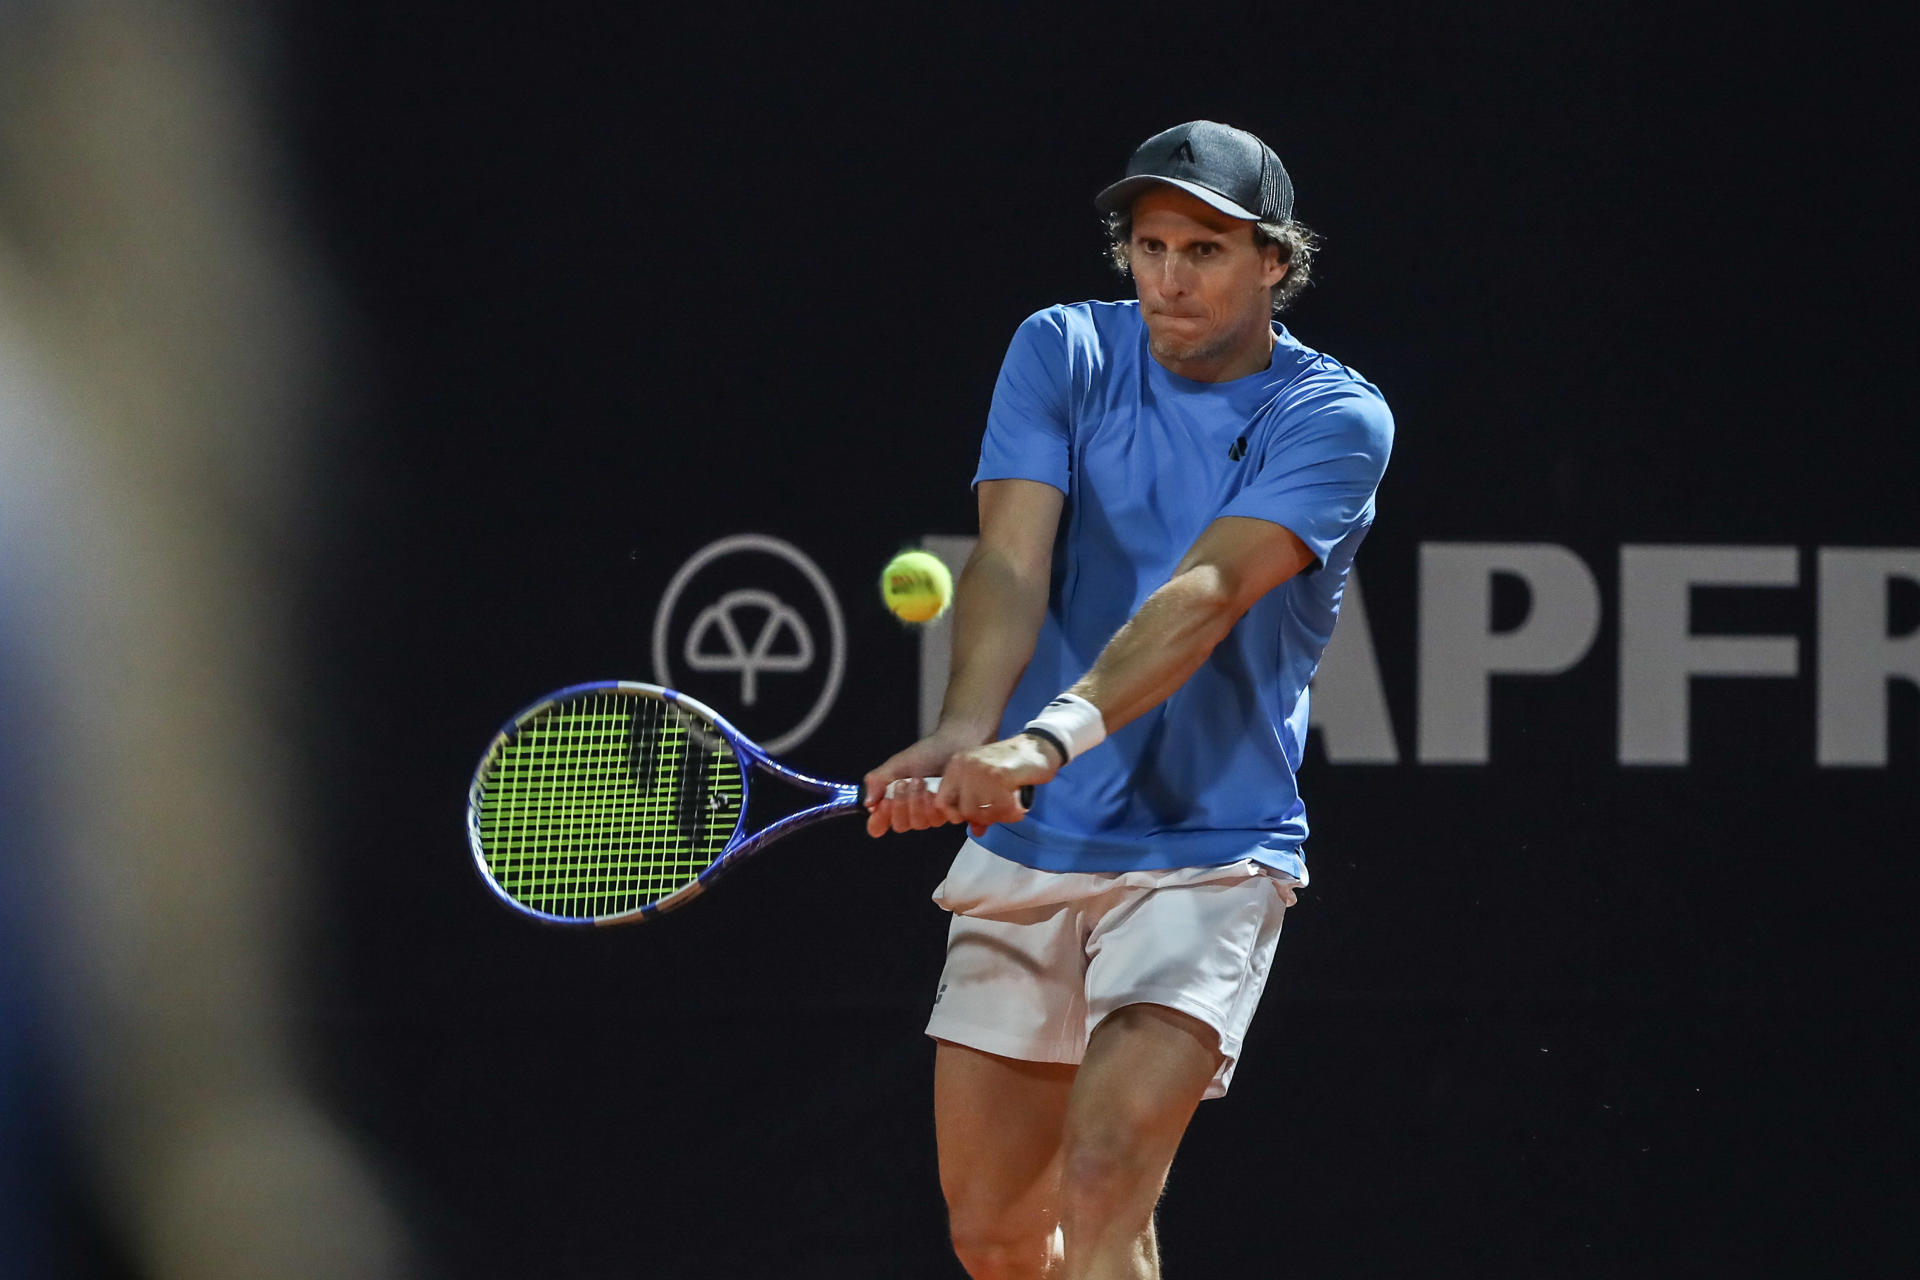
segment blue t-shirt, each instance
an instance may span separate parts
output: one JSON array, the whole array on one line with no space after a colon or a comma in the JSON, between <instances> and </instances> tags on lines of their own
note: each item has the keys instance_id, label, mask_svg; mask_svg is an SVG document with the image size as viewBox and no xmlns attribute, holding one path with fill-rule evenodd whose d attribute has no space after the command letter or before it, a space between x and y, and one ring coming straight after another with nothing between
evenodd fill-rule
<instances>
[{"instance_id":1,"label":"blue t-shirt","mask_svg":"<svg viewBox=\"0 0 1920 1280\"><path fill-rule=\"evenodd\" d=\"M1032 660L1008 703L1001 734L1013 735L1051 699L1085 674L1116 631L1162 586L1206 527L1220 516L1254 517L1282 525L1300 538L1318 562L1259 599L1195 673L1165 702L1113 734L1039 790L1027 819L992 827L981 842L1001 856L1048 871L1118 871L1222 864L1250 857L1305 881L1306 815L1295 781L1308 720L1308 683L1331 636L1348 568L1374 517L1374 496L1391 448L1393 420L1378 389L1339 362L1303 346L1279 324L1269 368L1229 383L1196 382L1169 372L1151 356L1137 302L1088 303L1050 307L1025 320L1014 336L994 393L975 482L1016 478L1049 483L1067 495L1046 612Z\"/></svg>"}]
</instances>

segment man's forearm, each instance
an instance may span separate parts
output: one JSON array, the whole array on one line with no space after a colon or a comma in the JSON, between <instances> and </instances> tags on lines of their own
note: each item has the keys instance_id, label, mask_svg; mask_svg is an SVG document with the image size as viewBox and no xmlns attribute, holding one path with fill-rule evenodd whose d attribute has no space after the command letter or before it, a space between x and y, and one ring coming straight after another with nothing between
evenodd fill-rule
<instances>
[{"instance_id":1,"label":"man's forearm","mask_svg":"<svg viewBox=\"0 0 1920 1280\"><path fill-rule=\"evenodd\" d=\"M1069 690L1097 707L1106 732L1112 732L1162 703L1197 670L1253 603L1284 581L1314 565L1315 555L1286 527L1260 519L1232 516L1215 519L1190 549L1169 581L1152 594L1109 642L1090 671Z\"/></svg>"},{"instance_id":2,"label":"man's forearm","mask_svg":"<svg viewBox=\"0 0 1920 1280\"><path fill-rule=\"evenodd\" d=\"M1154 593L1109 642L1092 669L1068 691L1092 703L1107 731L1118 728L1165 699L1198 668L1236 621L1241 609L1232 592L1221 588L1217 571L1209 566L1187 569ZM985 744L955 757L944 767L947 781L934 801L945 821L968 821L977 837L990 822L1018 820L1010 796L1020 785L1044 783L1073 756L1093 745L1067 723L1049 723L1048 716L1072 718L1070 710L1055 706L1042 713L1035 732ZM1007 691L1031 654L1030 640L1017 668L993 664L994 671L1007 671ZM964 687L985 689L989 662L982 660L976 685L970 676ZM957 672L949 697L962 685ZM1004 661L1005 648L993 651ZM1004 709L1004 694L995 706Z\"/></svg>"},{"instance_id":3,"label":"man's forearm","mask_svg":"<svg viewBox=\"0 0 1920 1280\"><path fill-rule=\"evenodd\" d=\"M1242 612L1216 569L1202 565L1183 572L1155 591L1109 642L1091 669L1068 690L1097 706L1109 733L1157 706L1181 686L1206 659L1235 623Z\"/></svg>"},{"instance_id":4,"label":"man's forearm","mask_svg":"<svg viewBox=\"0 0 1920 1280\"><path fill-rule=\"evenodd\" d=\"M1032 655L1045 612L1049 583L1045 573L1024 572L1003 554L982 545L969 560L956 584L951 671L940 717L941 729L986 741L996 732L1005 706Z\"/></svg>"}]
</instances>

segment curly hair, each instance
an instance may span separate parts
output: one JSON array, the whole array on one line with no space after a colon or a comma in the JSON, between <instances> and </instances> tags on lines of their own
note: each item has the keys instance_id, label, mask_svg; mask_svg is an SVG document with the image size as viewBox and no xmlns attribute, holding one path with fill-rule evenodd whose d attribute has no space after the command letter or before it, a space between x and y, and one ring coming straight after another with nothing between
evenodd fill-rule
<instances>
[{"instance_id":1,"label":"curly hair","mask_svg":"<svg viewBox=\"0 0 1920 1280\"><path fill-rule=\"evenodd\" d=\"M1320 237L1303 223L1290 219L1284 222L1256 222L1252 228L1256 249L1277 244L1280 261L1288 266L1286 274L1272 290L1272 313L1281 314L1309 284L1314 257L1321 243ZM1114 266L1123 275L1130 276L1131 212L1123 210L1107 215L1108 251Z\"/></svg>"}]
</instances>

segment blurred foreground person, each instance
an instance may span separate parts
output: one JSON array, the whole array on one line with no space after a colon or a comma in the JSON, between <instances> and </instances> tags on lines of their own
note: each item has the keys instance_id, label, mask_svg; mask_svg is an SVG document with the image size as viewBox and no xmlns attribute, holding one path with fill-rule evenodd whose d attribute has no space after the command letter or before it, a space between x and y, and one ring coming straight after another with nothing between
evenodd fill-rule
<instances>
[{"instance_id":1,"label":"blurred foreground person","mask_svg":"<svg viewBox=\"0 0 1920 1280\"><path fill-rule=\"evenodd\" d=\"M407 1271L400 1233L361 1157L314 1100L293 1035L301 994L290 982L304 859L295 719L301 664L284 611L297 583L299 484L317 345L295 235L274 203L270 156L236 52L254 32L227 27L235 11L201 4L75 3L0 5L0 183L0 662L9 765L0 829L8 873L0 1063L0 1273L72 1277L74 1253L117 1256L134 1274L175 1280L397 1277ZM78 1246L48 1231L48 1151L63 1151L110 1243ZM15 1121L53 1110L36 1132Z\"/></svg>"}]
</instances>

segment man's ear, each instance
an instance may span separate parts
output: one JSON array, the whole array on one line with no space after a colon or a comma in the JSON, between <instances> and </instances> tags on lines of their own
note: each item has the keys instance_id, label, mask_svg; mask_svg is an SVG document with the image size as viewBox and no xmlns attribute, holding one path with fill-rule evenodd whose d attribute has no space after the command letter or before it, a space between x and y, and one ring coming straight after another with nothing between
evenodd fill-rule
<instances>
[{"instance_id":1,"label":"man's ear","mask_svg":"<svg viewBox=\"0 0 1920 1280\"><path fill-rule=\"evenodd\" d=\"M1277 244L1270 243L1262 246L1262 251L1266 273L1269 277L1266 282L1269 289L1279 284L1290 268L1290 264L1280 261L1281 247Z\"/></svg>"}]
</instances>

